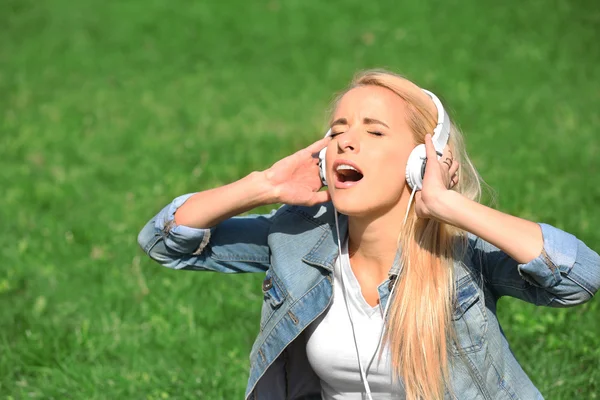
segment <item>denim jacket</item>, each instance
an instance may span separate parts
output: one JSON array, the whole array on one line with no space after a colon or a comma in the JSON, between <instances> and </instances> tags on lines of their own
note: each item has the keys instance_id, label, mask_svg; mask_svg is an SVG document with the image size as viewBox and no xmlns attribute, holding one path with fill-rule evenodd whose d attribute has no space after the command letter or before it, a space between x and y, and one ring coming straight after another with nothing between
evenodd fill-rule
<instances>
[{"instance_id":1,"label":"denim jacket","mask_svg":"<svg viewBox=\"0 0 600 400\"><path fill-rule=\"evenodd\" d=\"M326 310L332 299L333 266L338 253L332 203L308 207L285 205L269 214L233 217L209 229L196 229L174 224L174 213L192 194L177 198L149 221L139 234L138 241L143 250L153 259L167 268L230 273L265 272L262 288L264 295L259 333L250 353L250 374L245 396L246 400L320 399L320 382L307 361L303 333L306 327ZM496 302L502 296L512 296L537 305L567 307L587 302L600 287L600 257L574 236L548 225L540 224L545 244L540 256L526 264L519 264L497 248L477 237L469 235L463 258L454 261L456 281L456 300L452 316L457 338L450 346L450 391L444 398L477 399L542 399L541 395L513 356L496 316ZM390 282L389 278L377 288L383 308L388 300ZM347 219L342 215L340 219L340 232L347 232ZM398 255L389 276L399 273Z\"/></svg>"}]
</instances>

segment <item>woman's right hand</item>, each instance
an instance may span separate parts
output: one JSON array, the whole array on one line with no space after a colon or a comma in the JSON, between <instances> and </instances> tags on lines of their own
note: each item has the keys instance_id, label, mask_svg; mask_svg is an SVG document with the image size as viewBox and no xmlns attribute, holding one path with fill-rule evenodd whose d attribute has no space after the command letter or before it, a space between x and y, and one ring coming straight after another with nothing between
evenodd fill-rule
<instances>
[{"instance_id":1,"label":"woman's right hand","mask_svg":"<svg viewBox=\"0 0 600 400\"><path fill-rule=\"evenodd\" d=\"M277 162L263 173L265 177L272 189L276 202L293 205L303 205L310 206L329 201L330 198L328 190L320 191L322 185L319 173L318 156L319 151L328 145L330 139L328 136L293 154Z\"/></svg>"}]
</instances>

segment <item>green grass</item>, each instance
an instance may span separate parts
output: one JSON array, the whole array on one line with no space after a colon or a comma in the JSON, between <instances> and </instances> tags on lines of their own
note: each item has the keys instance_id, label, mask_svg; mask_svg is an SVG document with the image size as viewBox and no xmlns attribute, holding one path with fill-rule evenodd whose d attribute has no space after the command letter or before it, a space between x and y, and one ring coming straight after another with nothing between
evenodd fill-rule
<instances>
[{"instance_id":1,"label":"green grass","mask_svg":"<svg viewBox=\"0 0 600 400\"><path fill-rule=\"evenodd\" d=\"M249 349L258 330L261 298L260 275L228 276L165 270L152 262L137 248L136 234L149 218L176 195L224 184L270 164L321 136L330 101L360 68L386 67L403 73L441 96L466 134L469 151L484 178L498 193L500 209L538 221L548 222L575 234L593 248L600 249L599 179L600 175L600 67L600 10L590 1L436 1L393 2L292 0L246 1L127 1L5 0L0 3L0 164L3 267L0 271L0 397L10 399L241 399L246 385ZM597 300L569 310L543 309L505 298L500 305L500 318L517 358L547 399L592 399L600 397L600 309Z\"/></svg>"}]
</instances>

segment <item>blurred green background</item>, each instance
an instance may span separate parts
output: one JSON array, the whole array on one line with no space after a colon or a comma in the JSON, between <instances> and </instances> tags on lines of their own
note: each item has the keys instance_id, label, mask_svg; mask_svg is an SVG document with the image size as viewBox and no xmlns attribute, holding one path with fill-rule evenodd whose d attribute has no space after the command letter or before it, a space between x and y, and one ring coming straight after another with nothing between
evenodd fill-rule
<instances>
[{"instance_id":1,"label":"blurred green background","mask_svg":"<svg viewBox=\"0 0 600 400\"><path fill-rule=\"evenodd\" d=\"M189 1L0 0L0 202L2 262L0 277L0 398L15 399L240 399L246 386L249 350L259 327L262 276L167 271L151 261L137 248L136 237L143 224L175 196L228 183L254 170L266 169L275 161L322 136L331 100L361 68L388 67L439 94L466 135L468 149L483 177L497 191L499 209L571 231L597 251L600 247L600 185L600 113L600 8L595 1L576 0L484 1L319 1L315 0ZM511 299L502 299L498 313L515 355L547 399L596 399L600 392L600 309L597 299L571 310L542 309Z\"/></svg>"}]
</instances>

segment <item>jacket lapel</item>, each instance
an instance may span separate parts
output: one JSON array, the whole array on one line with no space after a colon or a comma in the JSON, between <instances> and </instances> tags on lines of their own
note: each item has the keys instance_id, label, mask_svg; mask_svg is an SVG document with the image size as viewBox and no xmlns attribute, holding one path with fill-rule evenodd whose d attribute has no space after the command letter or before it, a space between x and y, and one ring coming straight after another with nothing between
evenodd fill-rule
<instances>
[{"instance_id":1,"label":"jacket lapel","mask_svg":"<svg viewBox=\"0 0 600 400\"><path fill-rule=\"evenodd\" d=\"M337 232L335 228L335 221L332 215L328 215L328 223L324 224L324 231L322 234L316 241L309 251L301 260L305 263L314 266L319 266L333 273L333 267L338 255L338 241ZM339 240L340 244L344 240L348 227L348 221L347 216L338 213L339 229L341 237Z\"/></svg>"}]
</instances>

